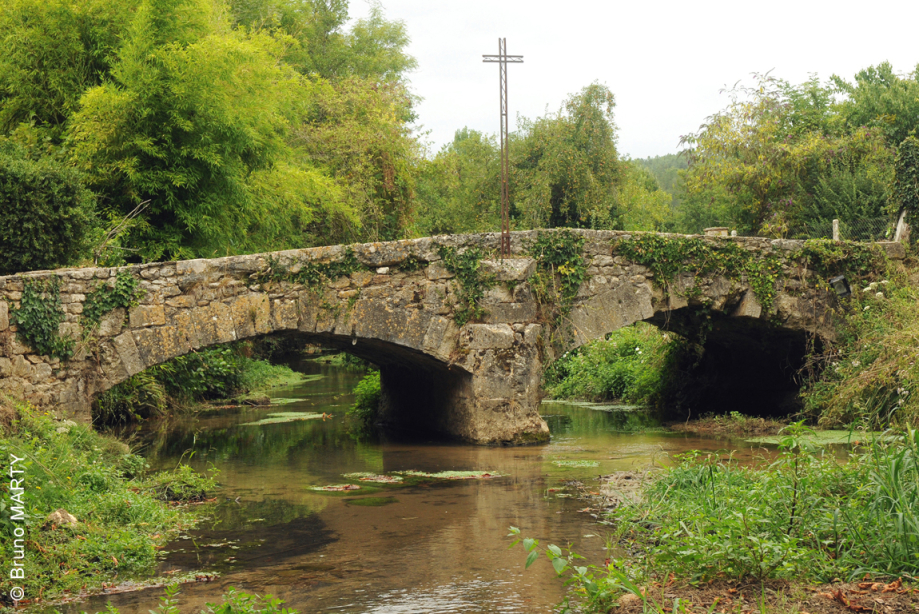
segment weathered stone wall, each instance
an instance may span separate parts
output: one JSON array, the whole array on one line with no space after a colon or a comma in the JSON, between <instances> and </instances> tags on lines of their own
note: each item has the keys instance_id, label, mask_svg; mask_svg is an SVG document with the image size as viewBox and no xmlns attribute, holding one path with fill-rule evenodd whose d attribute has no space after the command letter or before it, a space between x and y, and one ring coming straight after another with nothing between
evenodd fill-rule
<instances>
[{"instance_id":1,"label":"weathered stone wall","mask_svg":"<svg viewBox=\"0 0 919 614\"><path fill-rule=\"evenodd\" d=\"M309 341L338 346L380 364L384 389L384 417L393 424L418 425L474 442L522 442L546 439L548 431L538 412L541 363L554 349L546 342L545 306L540 306L528 281L537 264L527 253L536 232L513 233L511 260L482 262L498 279L481 301L487 312L483 320L457 328L452 315L459 300L457 282L439 257L438 246L475 247L493 253L499 243L497 234L447 236L395 242L317 248L264 254L109 268L66 269L0 277L0 389L61 415L89 421L93 397L146 368L209 345L276 333L297 334ZM638 321L700 305L736 317L768 321L773 326L812 331L831 339L833 332L827 309L833 298L816 294L800 281L808 274L791 258L772 311L766 314L744 281L718 276L704 279L700 293L691 302L679 296L680 279L666 296L646 268L613 255L612 243L630 239L628 232L578 231L584 236L589 275L570 309L568 348ZM58 277L66 319L59 332L79 340L74 357L65 361L39 355L19 340L9 312L19 307L25 279ZM94 330L84 331L81 315L87 296L101 284L112 284L120 270L140 279L141 299L127 314L120 308L106 315ZM259 277L270 265L294 273L311 263L326 263L341 260L350 250L361 264L355 271L310 288L281 276ZM746 249L792 254L801 243L753 238L711 239L736 241Z\"/></svg>"}]
</instances>

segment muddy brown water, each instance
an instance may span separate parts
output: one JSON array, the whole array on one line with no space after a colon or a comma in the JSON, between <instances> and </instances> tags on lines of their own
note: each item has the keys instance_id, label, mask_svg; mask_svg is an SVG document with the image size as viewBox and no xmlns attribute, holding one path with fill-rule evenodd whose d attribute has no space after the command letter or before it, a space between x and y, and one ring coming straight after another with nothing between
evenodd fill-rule
<instances>
[{"instance_id":1,"label":"muddy brown water","mask_svg":"<svg viewBox=\"0 0 919 614\"><path fill-rule=\"evenodd\" d=\"M350 391L363 375L306 361L297 367L315 378L303 385L275 392L276 397L299 400L268 408L225 409L171 421L139 436L135 442L154 468L171 468L184 461L200 470L219 469L220 496L198 528L168 545L158 573L167 576L197 570L220 572L215 582L184 584L180 599L182 611L192 611L219 600L230 587L258 594L272 593L300 612L442 613L507 612L548 612L563 598L565 589L545 560L524 571L525 553L520 546L509 550L508 526L518 526L524 536L537 537L542 544L570 545L590 562L600 563L606 557L603 527L586 511L584 501L566 497L565 483L577 480L590 487L600 474L669 463L668 456L691 449L732 450L739 442L658 431L642 412L613 410L566 403L545 403L541 408L553 434L549 444L529 447L491 447L359 437L346 413L353 400ZM408 469L429 472L464 470L498 472L502 477L480 480L423 480L396 486L362 485L361 490L347 493L315 492L310 487L353 482L341 474L353 472L389 473ZM101 611L109 602L125 614L146 613L157 605L161 588L98 597L64 608L64 612ZM329 419L250 425L272 412L330 413ZM558 466L558 461L586 461L597 466ZM749 449L739 451L740 457L753 454Z\"/></svg>"}]
</instances>

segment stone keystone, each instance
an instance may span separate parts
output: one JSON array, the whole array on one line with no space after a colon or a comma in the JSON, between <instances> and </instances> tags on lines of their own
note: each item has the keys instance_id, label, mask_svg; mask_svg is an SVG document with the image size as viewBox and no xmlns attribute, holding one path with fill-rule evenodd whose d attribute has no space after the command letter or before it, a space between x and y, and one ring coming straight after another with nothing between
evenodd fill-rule
<instances>
[{"instance_id":1,"label":"stone keystone","mask_svg":"<svg viewBox=\"0 0 919 614\"><path fill-rule=\"evenodd\" d=\"M498 281L524 281L534 274L536 270L536 261L532 258L509 258L502 260L482 260L481 264L485 273L495 275Z\"/></svg>"}]
</instances>

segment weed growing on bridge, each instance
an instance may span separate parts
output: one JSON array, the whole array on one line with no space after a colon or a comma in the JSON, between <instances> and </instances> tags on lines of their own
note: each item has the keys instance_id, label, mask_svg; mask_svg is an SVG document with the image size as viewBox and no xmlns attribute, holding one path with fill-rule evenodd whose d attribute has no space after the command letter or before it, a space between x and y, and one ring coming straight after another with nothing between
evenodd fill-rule
<instances>
[{"instance_id":1,"label":"weed growing on bridge","mask_svg":"<svg viewBox=\"0 0 919 614\"><path fill-rule=\"evenodd\" d=\"M573 301L586 277L587 266L583 254L584 237L566 230L549 233L540 233L530 247L530 254L537 262L537 272L530 278L530 283L540 303L554 306L553 326L557 327L570 311Z\"/></svg>"},{"instance_id":2,"label":"weed growing on bridge","mask_svg":"<svg viewBox=\"0 0 919 614\"><path fill-rule=\"evenodd\" d=\"M851 281L861 278L874 276L885 271L887 267L887 259L885 254L877 245L861 243L835 241L823 239L813 239L805 242L803 247L798 257L819 275L816 283L826 285L826 279L841 274L847 275Z\"/></svg>"},{"instance_id":3,"label":"weed growing on bridge","mask_svg":"<svg viewBox=\"0 0 919 614\"><path fill-rule=\"evenodd\" d=\"M750 252L733 241L710 242L699 238L662 236L653 234L634 235L631 240L617 240L613 245L614 251L651 270L658 284L667 290L681 273L693 273L695 284L685 292L690 295L699 293L699 277L708 274L724 274L742 277L750 286L765 311L772 306L776 293L775 284L782 272L780 258L774 254Z\"/></svg>"},{"instance_id":4,"label":"weed growing on bridge","mask_svg":"<svg viewBox=\"0 0 919 614\"><path fill-rule=\"evenodd\" d=\"M24 343L35 349L40 354L65 360L72 357L75 343L73 339L62 337L59 333L60 324L64 322L65 318L60 295L60 281L56 276L46 280L30 279L25 280L19 309L12 310L11 315L17 327L17 337Z\"/></svg>"},{"instance_id":5,"label":"weed growing on bridge","mask_svg":"<svg viewBox=\"0 0 919 614\"><path fill-rule=\"evenodd\" d=\"M121 271L116 276L114 286L103 283L99 284L96 289L87 295L83 307L82 317L85 334L99 325L103 316L118 308L128 309L137 305L140 297L138 291L139 281L127 271Z\"/></svg>"},{"instance_id":6,"label":"weed growing on bridge","mask_svg":"<svg viewBox=\"0 0 919 614\"><path fill-rule=\"evenodd\" d=\"M438 244L437 249L446 269L451 273L455 275L460 285L459 294L461 305L454 310L454 322L460 327L472 320L478 320L487 313L479 304L486 290L495 284L496 280L494 276L485 273L480 266L483 255L480 250L473 248L467 249L461 253L455 248Z\"/></svg>"},{"instance_id":7,"label":"weed growing on bridge","mask_svg":"<svg viewBox=\"0 0 919 614\"><path fill-rule=\"evenodd\" d=\"M328 262L307 262L295 271L284 265L278 259L268 256L268 268L256 274L256 283L263 284L273 281L301 284L309 288L313 289L328 280L334 280L366 268L359 261L352 249L346 249L343 255L339 260Z\"/></svg>"}]
</instances>

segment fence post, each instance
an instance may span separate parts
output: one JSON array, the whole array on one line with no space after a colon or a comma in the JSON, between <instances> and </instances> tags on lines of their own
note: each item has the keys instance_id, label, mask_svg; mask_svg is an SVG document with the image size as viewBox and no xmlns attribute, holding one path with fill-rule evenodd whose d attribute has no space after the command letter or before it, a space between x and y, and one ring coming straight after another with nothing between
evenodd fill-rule
<instances>
[{"instance_id":1,"label":"fence post","mask_svg":"<svg viewBox=\"0 0 919 614\"><path fill-rule=\"evenodd\" d=\"M838 219L832 219L832 237L834 241L840 241L840 227Z\"/></svg>"},{"instance_id":2,"label":"fence post","mask_svg":"<svg viewBox=\"0 0 919 614\"><path fill-rule=\"evenodd\" d=\"M904 209L900 214L894 237L894 241L899 242L904 242L904 238L908 243L909 231L909 227L905 220L906 210Z\"/></svg>"}]
</instances>

